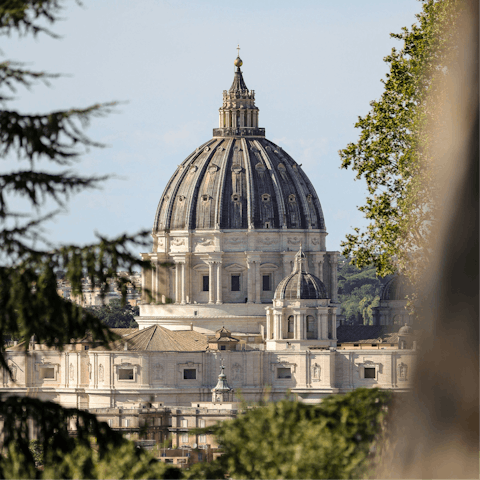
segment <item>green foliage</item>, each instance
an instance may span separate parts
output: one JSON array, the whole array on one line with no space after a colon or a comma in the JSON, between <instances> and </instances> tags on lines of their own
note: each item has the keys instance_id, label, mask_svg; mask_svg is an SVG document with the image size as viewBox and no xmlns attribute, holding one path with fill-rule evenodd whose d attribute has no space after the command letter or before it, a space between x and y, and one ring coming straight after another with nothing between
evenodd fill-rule
<instances>
[{"instance_id":1,"label":"green foliage","mask_svg":"<svg viewBox=\"0 0 480 480\"><path fill-rule=\"evenodd\" d=\"M377 276L375 267L371 266L360 269L354 265L350 264L347 259L339 263L338 280L339 295L339 299L341 303L341 313L345 316L347 323L373 324L373 313L372 308L379 305L382 282Z\"/></svg>"},{"instance_id":2,"label":"green foliage","mask_svg":"<svg viewBox=\"0 0 480 480\"><path fill-rule=\"evenodd\" d=\"M151 454L138 447L132 442L123 438L122 434L111 430L106 423L98 421L94 415L78 409L66 409L53 402L44 402L37 399L12 397L0 402L0 414L4 419L15 418L16 424L6 421L4 427L4 446L8 454L0 460L0 478L152 478L180 478L179 469L164 464L154 459ZM37 424L39 441L29 442L28 419L38 419ZM76 424L78 435L74 437L70 436L66 426L72 422ZM41 463L44 468L43 472L36 469L35 462Z\"/></svg>"},{"instance_id":3,"label":"green foliage","mask_svg":"<svg viewBox=\"0 0 480 480\"><path fill-rule=\"evenodd\" d=\"M391 392L374 389L359 389L344 395L329 396L316 406L285 400L249 410L243 415L217 425L212 429L225 454L209 465L200 465L193 468L189 478L223 478L222 472L233 478L255 479L288 478L364 478L371 473L375 460L372 450L379 447L392 398Z\"/></svg>"},{"instance_id":4,"label":"green foliage","mask_svg":"<svg viewBox=\"0 0 480 480\"><path fill-rule=\"evenodd\" d=\"M360 117L355 126L361 130L359 140L339 152L342 162L342 168L350 168L357 173L357 179L365 179L368 192L366 203L359 208L369 222L366 230L355 229L342 243L343 255L353 257L357 266L375 265L378 274L383 277L398 270L411 277L425 267L425 257L429 249L428 234L435 222L434 210L435 198L441 193L438 187L432 183L432 160L426 153L430 138L425 129L425 124L434 113L428 110L426 98L436 95L437 83L432 79L449 74L444 67L455 52L456 42L451 28L457 20L462 4L461 0L423 0L423 9L410 29L404 28L402 33L390 35L404 43L400 51L395 49L384 59L390 70L383 82L384 90L380 99L372 102L370 112L364 117Z\"/></svg>"},{"instance_id":5,"label":"green foliage","mask_svg":"<svg viewBox=\"0 0 480 480\"><path fill-rule=\"evenodd\" d=\"M108 304L98 307L89 307L86 309L103 322L103 324L111 328L136 328L138 325L134 318L134 317L139 315L139 306L132 306L126 303L123 307L120 300L114 299Z\"/></svg>"},{"instance_id":6,"label":"green foliage","mask_svg":"<svg viewBox=\"0 0 480 480\"><path fill-rule=\"evenodd\" d=\"M32 440L29 442L29 446L30 452L31 452L34 459L36 465L43 465L43 445L37 440Z\"/></svg>"},{"instance_id":7,"label":"green foliage","mask_svg":"<svg viewBox=\"0 0 480 480\"><path fill-rule=\"evenodd\" d=\"M113 282L120 291L124 302L127 293L128 279L116 273L122 270L131 273L139 267L149 268L149 263L141 261L131 251L132 246L147 245L147 231L134 236L122 235L111 240L98 235L98 242L91 245L53 245L43 234L43 224L59 212L44 210L52 203L63 209L71 195L100 185L107 177L81 175L71 169L88 148L102 146L85 135L84 129L92 118L105 115L114 107L114 102L39 114L29 114L6 108L18 87L34 87L37 82L47 82L58 75L27 70L20 62L5 61L0 64L0 157L6 162L0 176L0 241L2 248L0 259L0 334L2 338L8 332L12 337L25 340L25 349L34 334L37 341L60 349L73 338L83 338L88 331L95 341L104 345L116 338L100 320L90 312L60 297L57 292L56 272L63 270L75 296L82 293L82 278L89 277L92 288L98 287L104 295ZM0 459L0 477L5 478L33 478L41 476L34 463L42 461L46 478L98 478L120 476L119 467L130 478L159 478L170 475L166 469L95 417L83 411L63 408L57 404L32 398L11 397L0 399L0 413L3 423L2 435L3 449ZM63 2L59 0L7 0L0 4L0 35L16 33L20 35L44 33L56 37L44 24L59 20ZM29 442L29 424L32 420L35 424L39 440L34 443ZM14 211L11 207L13 197L23 199L24 211ZM68 434L67 426L74 423L77 431L75 439ZM3 350L0 354L0 366L9 371ZM96 448L91 448L92 438L96 441Z\"/></svg>"}]
</instances>

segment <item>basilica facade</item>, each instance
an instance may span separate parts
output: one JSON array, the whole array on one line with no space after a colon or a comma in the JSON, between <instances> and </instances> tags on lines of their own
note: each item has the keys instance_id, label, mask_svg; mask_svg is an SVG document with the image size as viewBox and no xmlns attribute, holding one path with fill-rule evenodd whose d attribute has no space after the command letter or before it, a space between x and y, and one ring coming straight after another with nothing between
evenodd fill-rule
<instances>
[{"instance_id":1,"label":"basilica facade","mask_svg":"<svg viewBox=\"0 0 480 480\"><path fill-rule=\"evenodd\" d=\"M279 146L266 139L264 129L259 127L259 111L255 103L255 92L247 88L241 71L242 61L237 57L232 87L224 92L219 114L219 127L213 130L213 137L196 149L178 166L167 184L154 217L152 251L141 255L155 267L142 272L142 298L137 329L117 329L121 339L111 344L109 351L86 338L74 342L61 352L35 343L13 346L6 354L14 375L13 381L4 371L2 393L30 395L82 408L127 408L146 401L169 405L188 406L196 402L209 402L222 365L230 386L247 400L259 401L268 389L271 400L283 398L288 392L305 402L315 402L329 394L346 392L358 387L379 387L402 391L408 391L415 356L410 330L405 330L404 338L382 337L378 331L359 339L349 336L347 343L338 343L336 317L339 307L337 295L337 252L327 250L325 219L317 193L302 167Z\"/></svg>"}]
</instances>

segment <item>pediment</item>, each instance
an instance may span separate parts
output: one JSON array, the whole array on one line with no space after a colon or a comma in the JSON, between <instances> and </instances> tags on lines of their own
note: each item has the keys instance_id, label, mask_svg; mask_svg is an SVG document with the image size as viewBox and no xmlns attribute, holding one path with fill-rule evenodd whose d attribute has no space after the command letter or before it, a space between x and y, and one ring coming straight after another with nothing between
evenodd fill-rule
<instances>
[{"instance_id":1,"label":"pediment","mask_svg":"<svg viewBox=\"0 0 480 480\"><path fill-rule=\"evenodd\" d=\"M233 264L226 267L225 268L226 271L231 272L240 272L245 270L245 267L239 264Z\"/></svg>"},{"instance_id":2,"label":"pediment","mask_svg":"<svg viewBox=\"0 0 480 480\"><path fill-rule=\"evenodd\" d=\"M206 264L198 264L194 266L193 269L197 271L208 271L209 269L208 265Z\"/></svg>"},{"instance_id":3,"label":"pediment","mask_svg":"<svg viewBox=\"0 0 480 480\"><path fill-rule=\"evenodd\" d=\"M276 264L270 263L263 263L265 264L261 264L260 269L263 270L274 270L278 269L278 266Z\"/></svg>"}]
</instances>

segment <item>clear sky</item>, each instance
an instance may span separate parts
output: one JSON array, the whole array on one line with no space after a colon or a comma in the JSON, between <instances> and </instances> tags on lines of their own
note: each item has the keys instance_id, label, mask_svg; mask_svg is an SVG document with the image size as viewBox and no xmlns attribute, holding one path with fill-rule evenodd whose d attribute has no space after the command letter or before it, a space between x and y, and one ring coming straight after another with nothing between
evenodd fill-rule
<instances>
[{"instance_id":1,"label":"clear sky","mask_svg":"<svg viewBox=\"0 0 480 480\"><path fill-rule=\"evenodd\" d=\"M388 35L414 23L422 4L416 0L300 0L296 2L279 0L244 1L196 0L82 0L83 8L72 2L64 12L64 20L54 25L52 29L63 37L59 41L40 34L36 39L4 37L1 47L4 59L28 62L30 68L67 74L48 87L39 86L30 91L18 89L16 101L11 105L31 114L114 100L123 101L114 114L93 121L87 131L91 138L108 144L108 148L90 150L74 168L81 173L115 174L117 178L108 181L102 190L84 192L72 198L66 211L48 224L48 234L53 241L83 244L94 240L94 230L109 236L151 228L159 199L168 180L177 166L199 145L211 138L213 128L218 126L218 109L221 105L223 90L231 86L237 43L241 48L244 77L248 88L256 91L256 103L260 110L260 127L265 127L267 138L283 147L303 168L313 183L322 204L328 232L327 250L336 250L347 233L366 222L356 208L364 202L365 190L363 181L355 181L352 172L340 169L339 150L359 136L353 125L359 116L368 113L370 102L380 96L387 67L383 60L393 46L402 46Z\"/></svg>"}]
</instances>

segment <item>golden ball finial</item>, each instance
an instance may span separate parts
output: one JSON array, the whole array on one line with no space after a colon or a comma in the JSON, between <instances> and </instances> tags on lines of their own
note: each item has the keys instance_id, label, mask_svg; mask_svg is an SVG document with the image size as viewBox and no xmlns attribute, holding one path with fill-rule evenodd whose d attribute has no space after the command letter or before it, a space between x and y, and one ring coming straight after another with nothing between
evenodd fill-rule
<instances>
[{"instance_id":1,"label":"golden ball finial","mask_svg":"<svg viewBox=\"0 0 480 480\"><path fill-rule=\"evenodd\" d=\"M243 62L240 57L237 57L234 62L234 65L237 67L241 67L243 64Z\"/></svg>"}]
</instances>

